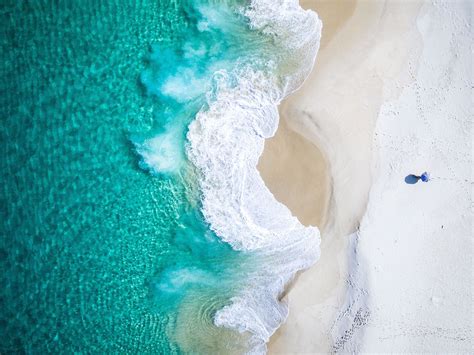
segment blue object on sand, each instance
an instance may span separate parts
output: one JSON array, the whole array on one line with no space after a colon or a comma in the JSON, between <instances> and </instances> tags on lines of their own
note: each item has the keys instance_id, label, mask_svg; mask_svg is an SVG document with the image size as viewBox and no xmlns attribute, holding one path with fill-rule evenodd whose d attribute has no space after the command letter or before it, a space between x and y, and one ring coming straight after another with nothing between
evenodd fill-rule
<instances>
[{"instance_id":1,"label":"blue object on sand","mask_svg":"<svg viewBox=\"0 0 474 355\"><path fill-rule=\"evenodd\" d=\"M428 182L430 178L430 176L428 172L424 172L420 177L423 182Z\"/></svg>"}]
</instances>

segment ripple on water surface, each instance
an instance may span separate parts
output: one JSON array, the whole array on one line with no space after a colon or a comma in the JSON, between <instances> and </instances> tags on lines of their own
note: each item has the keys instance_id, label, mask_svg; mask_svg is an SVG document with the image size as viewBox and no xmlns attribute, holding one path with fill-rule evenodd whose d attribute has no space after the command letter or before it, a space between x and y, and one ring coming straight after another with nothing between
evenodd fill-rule
<instances>
[{"instance_id":1,"label":"ripple on water surface","mask_svg":"<svg viewBox=\"0 0 474 355\"><path fill-rule=\"evenodd\" d=\"M3 119L0 128L1 147L0 174L2 178L0 243L1 271L0 352L84 352L122 351L168 353L179 352L174 331L179 318L189 320L196 316L210 329L212 315L216 307L225 303L227 297L214 286L211 299L190 280L185 280L172 296L188 305L178 312L179 303L168 302L170 293L156 291L168 269L199 269L210 275L237 262L240 256L210 233L199 212L192 172L185 169L178 174L151 174L141 169L134 144L152 136L152 132L165 126L177 111L188 117L196 108L196 101L187 106L149 94L139 74L150 67L150 46L157 43L169 46L184 40L193 20L188 2L142 1L103 2L91 1L69 2L38 1L34 2L7 1L2 4L2 52L1 107ZM182 119L179 128L184 130L187 117ZM184 141L185 131L176 136ZM199 296L190 303L191 293Z\"/></svg>"}]
</instances>

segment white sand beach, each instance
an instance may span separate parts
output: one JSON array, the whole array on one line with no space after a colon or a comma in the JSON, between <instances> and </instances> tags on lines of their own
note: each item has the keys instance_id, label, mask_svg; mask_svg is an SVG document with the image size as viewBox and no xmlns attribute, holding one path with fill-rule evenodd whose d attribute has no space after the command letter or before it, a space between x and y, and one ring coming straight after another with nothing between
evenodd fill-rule
<instances>
[{"instance_id":1,"label":"white sand beach","mask_svg":"<svg viewBox=\"0 0 474 355\"><path fill-rule=\"evenodd\" d=\"M286 322L273 336L269 345L269 353L318 353L331 351L380 352L393 351L397 352L468 351L472 345L472 216L470 209L472 186L472 147L469 90L472 78L469 55L470 17L471 10L468 1L438 2L406 1L307 0L301 2L303 7L315 10L324 23L321 46L313 72L300 90L287 99L280 108L281 122L277 135L267 142L259 164L260 172L270 190L305 224L317 225L322 231L321 257L317 264L300 276L289 293L290 314ZM432 182L407 185L403 177L426 170L432 174Z\"/></svg>"},{"instance_id":2,"label":"white sand beach","mask_svg":"<svg viewBox=\"0 0 474 355\"><path fill-rule=\"evenodd\" d=\"M384 101L377 121L375 143L377 153L374 169L376 178L370 194L369 204L359 231L359 252L364 261L362 269L367 278L367 286L371 315L358 350L362 352L473 353L473 258L472 169L472 103L471 99L472 77L472 53L469 47L472 42L472 4L467 1L433 2L423 6L416 23L423 40L423 49L413 83L401 86L403 90L397 98ZM405 176L414 172L419 174L425 171L431 172L431 182L408 185L404 182Z\"/></svg>"}]
</instances>

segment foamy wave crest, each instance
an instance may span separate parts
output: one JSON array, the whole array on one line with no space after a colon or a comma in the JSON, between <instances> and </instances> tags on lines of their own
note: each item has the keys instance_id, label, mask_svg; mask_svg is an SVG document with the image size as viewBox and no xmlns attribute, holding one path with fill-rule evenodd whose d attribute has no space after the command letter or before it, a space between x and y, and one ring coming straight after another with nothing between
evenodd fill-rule
<instances>
[{"instance_id":1,"label":"foamy wave crest","mask_svg":"<svg viewBox=\"0 0 474 355\"><path fill-rule=\"evenodd\" d=\"M279 121L277 106L284 97L299 87L311 70L319 44L321 24L315 13L302 10L296 1L253 1L243 12L249 19L252 28L274 38L284 52L285 60L277 63L279 71L257 69L253 66L243 66L231 72L223 70L215 73L213 80L213 91L208 96L208 107L200 111L189 127L187 155L200 172L203 214L216 234L236 249L252 251L261 258L257 271L249 271L248 284L231 300L231 304L218 311L213 319L216 325L251 334L251 352L260 353L265 352L268 339L287 317L288 306L281 298L285 288L298 272L311 266L319 257L319 230L315 227L304 227L285 206L277 201L265 185L256 167L264 146L264 140L274 135Z\"/></svg>"},{"instance_id":2,"label":"foamy wave crest","mask_svg":"<svg viewBox=\"0 0 474 355\"><path fill-rule=\"evenodd\" d=\"M287 56L280 65L280 70L284 73L283 78L283 82L279 84L283 89L284 96L288 95L299 88L311 71L314 63L319 46L321 34L322 24L315 12L308 10L303 10L299 5L298 0L252 0L250 6L242 12L249 19L251 28L273 37L277 43L281 45Z\"/></svg>"}]
</instances>

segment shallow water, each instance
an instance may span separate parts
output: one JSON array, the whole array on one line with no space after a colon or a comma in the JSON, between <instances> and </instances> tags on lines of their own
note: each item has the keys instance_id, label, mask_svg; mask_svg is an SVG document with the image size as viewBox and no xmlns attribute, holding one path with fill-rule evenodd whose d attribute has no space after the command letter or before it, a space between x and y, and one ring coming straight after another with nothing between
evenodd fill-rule
<instances>
[{"instance_id":1,"label":"shallow water","mask_svg":"<svg viewBox=\"0 0 474 355\"><path fill-rule=\"evenodd\" d=\"M215 314L260 280L268 278L268 271L262 272L260 264L273 255L263 255L263 259L254 251L237 251L217 236L202 213L202 173L187 158L188 125L217 97L220 90L214 74L232 71L236 64L272 71L279 59L278 45L272 38L250 28L248 20L238 9L245 1L184 1L148 0L99 3L87 0L76 2L61 1L7 2L2 5L1 153L1 282L0 352L69 352L240 353L252 346L248 329L216 327ZM287 281L287 277L278 277L275 297ZM270 331L282 321L277 318L271 321ZM308 263L290 261L300 269ZM287 309L275 299L276 307ZM231 80L226 85L239 85Z\"/></svg>"},{"instance_id":2,"label":"shallow water","mask_svg":"<svg viewBox=\"0 0 474 355\"><path fill-rule=\"evenodd\" d=\"M216 238L206 225L199 211L192 172L164 170L160 175L153 175L140 168L134 144L162 129L169 122L179 126L172 141L180 152L171 153L170 160L185 160L182 152L186 126L200 103L182 104L156 96L153 88L168 71L173 71L182 44L190 34L188 30L197 15L189 4L165 1L121 2L102 6L96 1L19 3L15 1L1 7L3 36L1 154L2 195L1 256L1 351L54 352L84 351L88 352L127 351L176 352L178 348L171 336L181 298L208 293L213 289L216 300L202 316L209 318L213 309L225 303L230 290L218 286L220 277L229 277L229 268L240 258L238 253ZM213 37L202 40L209 45L215 41ZM170 53L165 61L159 49ZM217 48L216 57L226 50ZM175 166L187 164L174 161Z\"/></svg>"}]
</instances>

